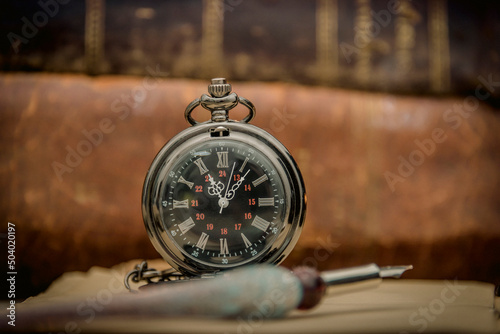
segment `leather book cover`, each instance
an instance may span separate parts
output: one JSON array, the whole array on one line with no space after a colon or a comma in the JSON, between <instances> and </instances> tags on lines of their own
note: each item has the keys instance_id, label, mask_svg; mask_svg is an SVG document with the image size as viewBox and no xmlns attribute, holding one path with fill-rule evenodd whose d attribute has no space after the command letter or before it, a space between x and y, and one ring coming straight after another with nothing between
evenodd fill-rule
<instances>
[{"instance_id":1,"label":"leather book cover","mask_svg":"<svg viewBox=\"0 0 500 334\"><path fill-rule=\"evenodd\" d=\"M81 72L95 74L147 75L147 67L160 66L167 77L174 78L208 78L223 76L236 80L280 81L402 93L469 93L477 87L479 77L494 79L500 77L500 3L491 1L463 1L361 0L353 1L331 0L263 0L253 1L231 0L120 1L104 0L70 1L66 0L20 1L6 0L0 4L1 27L0 32L0 71L17 71ZM499 89L492 96L500 97Z\"/></svg>"}]
</instances>

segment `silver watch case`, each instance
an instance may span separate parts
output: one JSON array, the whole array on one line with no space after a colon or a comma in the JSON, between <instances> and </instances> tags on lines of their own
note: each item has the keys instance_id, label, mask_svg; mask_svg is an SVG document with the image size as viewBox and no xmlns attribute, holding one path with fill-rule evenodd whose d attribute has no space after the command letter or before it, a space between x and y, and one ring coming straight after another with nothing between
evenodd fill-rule
<instances>
[{"instance_id":1,"label":"silver watch case","mask_svg":"<svg viewBox=\"0 0 500 334\"><path fill-rule=\"evenodd\" d=\"M274 137L262 129L247 123L233 121L209 122L197 124L181 132L171 139L159 152L155 158L147 174L143 188L142 203L142 209L145 226L150 239L158 253L174 268L187 275L199 275L212 273L252 263L264 263L279 264L289 255L296 243L303 227L306 209L306 198L304 182L297 166L287 149ZM285 225L281 232L268 250L251 259L237 264L224 266L208 265L187 256L180 250L165 227L160 214L161 197L161 190L167 174L176 162L176 159L193 146L203 143L209 140L222 141L227 139L242 141L255 148L265 154L275 166L283 182L286 198L287 211L285 217ZM214 136L214 133L218 135L227 135L222 137Z\"/></svg>"}]
</instances>

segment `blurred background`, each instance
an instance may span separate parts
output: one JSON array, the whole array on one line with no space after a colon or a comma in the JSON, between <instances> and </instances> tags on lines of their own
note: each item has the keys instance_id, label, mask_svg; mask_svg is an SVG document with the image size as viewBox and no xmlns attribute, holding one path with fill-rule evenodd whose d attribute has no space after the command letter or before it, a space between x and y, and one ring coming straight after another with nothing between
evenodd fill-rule
<instances>
[{"instance_id":1,"label":"blurred background","mask_svg":"<svg viewBox=\"0 0 500 334\"><path fill-rule=\"evenodd\" d=\"M16 225L17 296L22 299L44 290L52 281L66 271L87 270L93 266L111 266L128 260L158 258L145 231L140 208L143 179L155 155L168 139L188 126L182 115L187 104L206 92L211 77L226 77L237 94L253 101L258 111L253 123L275 135L291 152L303 172L308 196L308 211L302 237L284 265L291 267L302 264L328 269L375 262L380 265L413 264L415 268L407 278L480 280L500 284L500 5L497 1L337 0L147 0L61 0L19 1L5 0L0 3L0 207L2 252L6 252L8 221ZM246 111L242 107L230 115L240 120ZM202 110L195 113L200 120L210 118Z\"/></svg>"}]
</instances>

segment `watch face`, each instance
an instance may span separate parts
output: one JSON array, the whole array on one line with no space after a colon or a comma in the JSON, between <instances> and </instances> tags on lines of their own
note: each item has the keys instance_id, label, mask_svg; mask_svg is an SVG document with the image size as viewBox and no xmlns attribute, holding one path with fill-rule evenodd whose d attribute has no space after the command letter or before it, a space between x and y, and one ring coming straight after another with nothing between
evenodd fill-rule
<instances>
[{"instance_id":1,"label":"watch face","mask_svg":"<svg viewBox=\"0 0 500 334\"><path fill-rule=\"evenodd\" d=\"M284 185L274 162L262 152L246 143L234 140L210 140L188 148L176 158L176 161L168 171L164 185L160 191L160 216L166 232L179 249L188 257L195 261L217 267L224 267L238 265L249 261L265 252L274 242L284 227L286 218L286 205Z\"/></svg>"}]
</instances>

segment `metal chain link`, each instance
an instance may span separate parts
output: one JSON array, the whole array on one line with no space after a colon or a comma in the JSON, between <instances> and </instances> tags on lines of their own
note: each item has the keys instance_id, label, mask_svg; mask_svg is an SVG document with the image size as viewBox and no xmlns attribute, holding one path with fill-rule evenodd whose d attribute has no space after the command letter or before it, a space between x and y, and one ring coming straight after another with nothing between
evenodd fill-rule
<instances>
[{"instance_id":1,"label":"metal chain link","mask_svg":"<svg viewBox=\"0 0 500 334\"><path fill-rule=\"evenodd\" d=\"M173 281L184 280L188 279L188 277L172 268L161 271L157 270L153 268L148 268L147 261L142 261L141 263L136 265L124 278L124 285L129 291L134 292L130 285L130 281L137 283L144 281L148 283L155 283L163 281Z\"/></svg>"}]
</instances>

